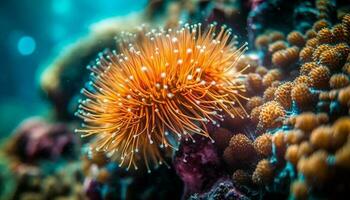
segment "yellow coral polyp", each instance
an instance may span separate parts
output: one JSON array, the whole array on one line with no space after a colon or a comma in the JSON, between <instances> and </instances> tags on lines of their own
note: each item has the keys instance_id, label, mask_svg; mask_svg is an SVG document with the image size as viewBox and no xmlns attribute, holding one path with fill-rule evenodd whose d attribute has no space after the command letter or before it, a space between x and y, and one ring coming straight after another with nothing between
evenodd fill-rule
<instances>
[{"instance_id":1,"label":"yellow coral polyp","mask_svg":"<svg viewBox=\"0 0 350 200\"><path fill-rule=\"evenodd\" d=\"M191 25L187 24L177 29L155 29L148 32L143 27L139 34L125 34L120 43L120 54L113 52L99 58L95 66L90 67L93 73L93 77L89 87L81 91L87 98L80 103L79 109L76 114L84 120L83 128L76 130L84 136L97 135L96 143L92 146L97 150L106 152L119 160L121 166L137 168L138 161L142 159L149 170L152 164L156 165L164 163L161 148L165 151L177 148L173 141L179 140L185 137L194 141L191 135L198 134L210 138L206 127L206 123L212 123L217 125L224 120L224 115L243 118L247 115L240 101L246 99L241 93L245 91L245 87L241 82L241 71L235 69L236 62L246 49L246 44L237 49L230 30L224 27L218 28L214 25L210 25L208 29L204 30L201 24ZM238 112L236 108L242 108L243 112Z\"/></svg>"}]
</instances>

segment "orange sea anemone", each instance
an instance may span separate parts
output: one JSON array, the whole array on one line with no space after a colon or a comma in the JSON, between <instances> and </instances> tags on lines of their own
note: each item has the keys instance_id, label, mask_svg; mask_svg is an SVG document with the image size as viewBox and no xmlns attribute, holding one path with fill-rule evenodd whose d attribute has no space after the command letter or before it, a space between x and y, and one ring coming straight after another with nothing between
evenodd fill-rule
<instances>
[{"instance_id":1,"label":"orange sea anemone","mask_svg":"<svg viewBox=\"0 0 350 200\"><path fill-rule=\"evenodd\" d=\"M149 172L151 164L158 165L164 163L162 152L177 148L177 141L183 138L189 139L195 142L191 135L198 134L211 138L206 128L206 123L212 123L219 126L219 122L224 120L224 116L239 117L247 117L247 113L238 112L237 108L244 109L240 101L248 99L241 94L246 91L241 79L243 70L236 70L235 65L238 59L246 49L246 44L237 49L230 30L223 26L219 28L212 24L206 30L200 24L190 25L186 24L179 28L164 30L160 28L149 31L142 27L139 34L122 34L120 44L120 54L111 52L97 59L96 65L89 67L92 71L92 80L87 88L81 90L87 98L80 103L79 109L76 114L84 120L82 128L77 130L83 137L94 135L98 137L93 146L97 151L104 151L119 161L120 166L124 166L128 169L133 166L136 170L138 162L143 160Z\"/></svg>"}]
</instances>

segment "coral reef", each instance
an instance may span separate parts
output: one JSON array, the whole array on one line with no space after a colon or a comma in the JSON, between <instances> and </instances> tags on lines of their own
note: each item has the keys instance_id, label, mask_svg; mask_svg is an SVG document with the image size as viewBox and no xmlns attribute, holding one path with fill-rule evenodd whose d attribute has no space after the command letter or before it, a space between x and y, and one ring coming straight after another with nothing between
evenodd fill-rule
<instances>
[{"instance_id":1,"label":"coral reef","mask_svg":"<svg viewBox=\"0 0 350 200\"><path fill-rule=\"evenodd\" d=\"M265 40L264 47L269 46L268 50L261 48L264 35L257 38L257 49L264 52L264 60L271 59L271 63L282 70L281 77L277 80L281 83L273 83L274 79L266 77L265 85L266 89L263 93L263 102L257 95L251 103L247 104L247 110L251 111L251 118L257 125L255 134L259 136L263 130L268 136L267 143L273 146L273 152L265 155L265 159L260 160L252 174L251 179L254 184L270 188L265 196L271 195L270 191L279 186L287 191L289 183L286 188L281 178L288 176L291 181L290 188L290 195L297 199L318 198L333 198L339 195L346 195L346 190L342 189L350 185L344 178L349 176L349 171L347 163L349 158L348 149L349 132L348 128L349 118L340 116L349 115L349 77L347 64L349 53L349 44L346 38L346 33L349 15L345 15L341 23L334 26L328 15L334 7L327 1L316 1L316 8L320 13L312 28L305 33L293 31L287 35L287 41L269 44L269 39ZM243 171L236 171L233 176L233 180L240 185L247 185L248 174ZM301 48L296 56L289 55L287 49L294 45ZM254 144L260 144L262 135L255 139Z\"/></svg>"},{"instance_id":2,"label":"coral reef","mask_svg":"<svg viewBox=\"0 0 350 200\"><path fill-rule=\"evenodd\" d=\"M263 199L334 199L347 196L350 183L350 22L349 6L345 3L329 0L303 1L161 1L155 0L148 3L145 11L119 18L108 19L92 26L89 35L71 46L41 73L41 88L43 93L54 106L55 114L52 119L30 118L19 125L0 150L0 194L8 199L89 199L93 200L120 199ZM247 50L247 44L237 49L238 42L248 39L251 48ZM146 22L151 26L138 29L129 28ZM78 119L73 116L75 110L82 123L78 129ZM72 128L81 134L82 138L80 143ZM188 22L177 28L179 19ZM117 47L114 40L116 34L120 40Z\"/></svg>"}]
</instances>

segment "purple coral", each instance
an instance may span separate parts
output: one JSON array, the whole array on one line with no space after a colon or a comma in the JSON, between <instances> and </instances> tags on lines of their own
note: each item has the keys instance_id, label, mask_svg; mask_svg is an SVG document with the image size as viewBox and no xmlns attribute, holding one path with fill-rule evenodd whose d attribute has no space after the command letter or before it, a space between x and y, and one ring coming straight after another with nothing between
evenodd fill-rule
<instances>
[{"instance_id":1,"label":"purple coral","mask_svg":"<svg viewBox=\"0 0 350 200\"><path fill-rule=\"evenodd\" d=\"M208 138L203 137L195 135L194 138L196 142L189 141L183 140L180 145L179 150L175 153L174 163L175 169L177 173L180 177L184 183L185 188L183 197L188 197L188 195L195 193L200 193L204 192L210 188L218 179L222 177L226 177L221 163L220 158L214 145Z\"/></svg>"},{"instance_id":2,"label":"purple coral","mask_svg":"<svg viewBox=\"0 0 350 200\"><path fill-rule=\"evenodd\" d=\"M13 157L17 158L19 161L27 163L34 163L40 160L56 160L63 156L68 157L74 156L74 150L78 140L74 134L66 125L60 124L50 124L46 122L41 119L35 118L30 118L22 123L16 131L7 148L8 153Z\"/></svg>"}]
</instances>

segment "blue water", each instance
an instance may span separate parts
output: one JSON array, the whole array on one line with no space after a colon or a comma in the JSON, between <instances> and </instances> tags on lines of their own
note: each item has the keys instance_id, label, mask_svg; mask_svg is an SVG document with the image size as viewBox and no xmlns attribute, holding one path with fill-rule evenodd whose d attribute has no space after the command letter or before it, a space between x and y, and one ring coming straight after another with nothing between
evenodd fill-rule
<instances>
[{"instance_id":1,"label":"blue water","mask_svg":"<svg viewBox=\"0 0 350 200\"><path fill-rule=\"evenodd\" d=\"M143 9L147 0L67 0L1 0L0 5L0 77L0 138L8 135L11 131L20 121L26 117L34 115L39 115L47 112L48 105L39 94L38 81L38 72L40 67L47 64L61 52L63 46L74 41L81 36L87 34L88 29L91 24L105 18L123 15Z\"/></svg>"}]
</instances>

